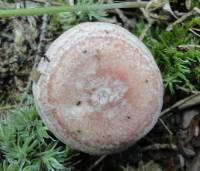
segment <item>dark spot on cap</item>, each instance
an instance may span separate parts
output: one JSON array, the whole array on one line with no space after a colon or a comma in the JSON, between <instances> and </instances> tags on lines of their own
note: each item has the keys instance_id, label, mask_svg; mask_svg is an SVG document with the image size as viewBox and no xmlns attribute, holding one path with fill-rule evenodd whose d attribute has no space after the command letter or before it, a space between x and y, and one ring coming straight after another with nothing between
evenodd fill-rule
<instances>
[{"instance_id":1,"label":"dark spot on cap","mask_svg":"<svg viewBox=\"0 0 200 171\"><path fill-rule=\"evenodd\" d=\"M87 53L87 50L84 50L83 53Z\"/></svg>"},{"instance_id":2,"label":"dark spot on cap","mask_svg":"<svg viewBox=\"0 0 200 171\"><path fill-rule=\"evenodd\" d=\"M79 129L78 128L77 133L81 133L81 130Z\"/></svg>"},{"instance_id":3,"label":"dark spot on cap","mask_svg":"<svg viewBox=\"0 0 200 171\"><path fill-rule=\"evenodd\" d=\"M105 33L108 34L110 32L107 30L105 30Z\"/></svg>"},{"instance_id":4,"label":"dark spot on cap","mask_svg":"<svg viewBox=\"0 0 200 171\"><path fill-rule=\"evenodd\" d=\"M82 102L81 101L77 101L76 106L80 106Z\"/></svg>"}]
</instances>

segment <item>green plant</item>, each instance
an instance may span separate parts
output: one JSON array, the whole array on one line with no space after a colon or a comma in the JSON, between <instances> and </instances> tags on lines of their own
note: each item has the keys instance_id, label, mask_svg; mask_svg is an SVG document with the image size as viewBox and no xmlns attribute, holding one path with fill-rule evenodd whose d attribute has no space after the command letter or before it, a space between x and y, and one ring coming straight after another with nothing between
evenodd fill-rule
<instances>
[{"instance_id":1,"label":"green plant","mask_svg":"<svg viewBox=\"0 0 200 171\"><path fill-rule=\"evenodd\" d=\"M165 28L161 28L157 26L152 26L148 33L146 35L144 41L145 43L150 49L153 54L160 69L164 80L164 85L167 92L174 93L177 85L189 90L200 90L200 74L199 70L200 60L200 51L194 47L191 47L187 49L178 48L182 45L196 45L200 43L199 39L189 32L189 28L196 26L199 22L199 18L195 18L184 25L178 25L174 27L171 31L166 31ZM146 24L142 21L137 23L135 34L140 35Z\"/></svg>"},{"instance_id":2,"label":"green plant","mask_svg":"<svg viewBox=\"0 0 200 171\"><path fill-rule=\"evenodd\" d=\"M0 156L1 160L0 171L30 171L35 171L46 170L50 171L59 170L66 170L68 171L73 169L72 165L69 165L69 157L73 154L71 148L64 145L58 145L59 141L50 135L47 129L39 118L37 114L36 110L34 106L25 107L11 111L0 121Z\"/></svg>"},{"instance_id":3,"label":"green plant","mask_svg":"<svg viewBox=\"0 0 200 171\"><path fill-rule=\"evenodd\" d=\"M57 31L60 26L63 30L67 30L71 27L82 22L87 21L97 20L98 21L104 20L107 15L106 11L101 9L99 10L82 11L68 12L63 12L53 15L50 22L49 27L49 31L52 32ZM101 5L102 3L101 1L89 0L78 0L77 3L78 6L82 6L96 4ZM64 3L63 4L64 6Z\"/></svg>"}]
</instances>

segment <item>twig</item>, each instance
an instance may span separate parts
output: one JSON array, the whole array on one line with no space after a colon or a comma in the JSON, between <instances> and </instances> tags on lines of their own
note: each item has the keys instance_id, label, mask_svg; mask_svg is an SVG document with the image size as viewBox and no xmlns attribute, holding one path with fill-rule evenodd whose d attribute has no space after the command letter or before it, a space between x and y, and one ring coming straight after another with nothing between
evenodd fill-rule
<instances>
[{"instance_id":1,"label":"twig","mask_svg":"<svg viewBox=\"0 0 200 171\"><path fill-rule=\"evenodd\" d=\"M142 32L139 38L141 40L143 40L147 33L151 27L153 23L153 22L154 21L150 20L147 25L146 25L144 30Z\"/></svg>"},{"instance_id":2,"label":"twig","mask_svg":"<svg viewBox=\"0 0 200 171\"><path fill-rule=\"evenodd\" d=\"M141 11L146 19L148 23L145 27L141 34L139 38L141 40L143 40L146 35L148 31L151 27L154 21L154 20L150 18L148 9L146 8L140 8ZM150 5L148 4L151 4L151 0L150 3L149 1L146 7ZM138 2L141 2L141 0L138 0Z\"/></svg>"},{"instance_id":3,"label":"twig","mask_svg":"<svg viewBox=\"0 0 200 171\"><path fill-rule=\"evenodd\" d=\"M200 9L198 7L194 7L193 11L194 10L197 14L200 14Z\"/></svg>"},{"instance_id":4,"label":"twig","mask_svg":"<svg viewBox=\"0 0 200 171\"><path fill-rule=\"evenodd\" d=\"M193 48L198 49L200 49L200 45L190 44L188 45L179 45L178 48L182 50L188 50ZM180 88L180 87L179 86L179 88Z\"/></svg>"},{"instance_id":5,"label":"twig","mask_svg":"<svg viewBox=\"0 0 200 171\"><path fill-rule=\"evenodd\" d=\"M157 144L150 145L143 148L142 151L157 150L171 149L172 150L177 151L177 146L174 144L161 144L155 143Z\"/></svg>"},{"instance_id":6,"label":"twig","mask_svg":"<svg viewBox=\"0 0 200 171\"><path fill-rule=\"evenodd\" d=\"M172 132L161 118L159 118L159 120L165 129L166 129L170 136L174 135L173 134Z\"/></svg>"},{"instance_id":7,"label":"twig","mask_svg":"<svg viewBox=\"0 0 200 171\"><path fill-rule=\"evenodd\" d=\"M194 9L189 12L185 14L181 17L176 20L175 22L168 26L167 30L171 30L173 27L174 26L181 23L187 19L188 18L194 15L199 13L200 9L199 11L199 8L195 7L196 8L192 8Z\"/></svg>"},{"instance_id":8,"label":"twig","mask_svg":"<svg viewBox=\"0 0 200 171\"><path fill-rule=\"evenodd\" d=\"M194 15L194 10L193 10L189 12L184 15L176 20L172 25L172 28L175 24L176 25L183 22L185 20L191 16Z\"/></svg>"},{"instance_id":9,"label":"twig","mask_svg":"<svg viewBox=\"0 0 200 171\"><path fill-rule=\"evenodd\" d=\"M148 22L150 18L149 16L149 12L144 8L146 7L141 7L140 9L144 16L147 20ZM141 0L137 0L137 2L141 2ZM145 6L148 6L150 2L147 2L149 3Z\"/></svg>"},{"instance_id":10,"label":"twig","mask_svg":"<svg viewBox=\"0 0 200 171\"><path fill-rule=\"evenodd\" d=\"M195 31L196 31L200 32L200 28L193 28L195 27L191 28Z\"/></svg>"},{"instance_id":11,"label":"twig","mask_svg":"<svg viewBox=\"0 0 200 171\"><path fill-rule=\"evenodd\" d=\"M199 34L196 32L191 28L188 30L197 36L200 37L200 34Z\"/></svg>"},{"instance_id":12,"label":"twig","mask_svg":"<svg viewBox=\"0 0 200 171\"><path fill-rule=\"evenodd\" d=\"M115 9L114 11L115 11L124 24L132 27L132 25L129 19L124 15L123 11L119 9ZM109 3L113 3L113 1L111 0L106 1Z\"/></svg>"},{"instance_id":13,"label":"twig","mask_svg":"<svg viewBox=\"0 0 200 171\"><path fill-rule=\"evenodd\" d=\"M198 94L200 94L200 91L196 91L188 89L185 88L180 86L176 85L176 88L183 91L187 93Z\"/></svg>"},{"instance_id":14,"label":"twig","mask_svg":"<svg viewBox=\"0 0 200 171\"><path fill-rule=\"evenodd\" d=\"M121 20L122 20L126 27L130 27L133 28L134 26L134 22L131 22L129 18L128 20L128 17L125 16L122 10L118 9L115 9L116 12Z\"/></svg>"},{"instance_id":15,"label":"twig","mask_svg":"<svg viewBox=\"0 0 200 171\"><path fill-rule=\"evenodd\" d=\"M87 11L94 10L92 11L99 10L117 9L120 8L139 8L144 7L149 3L145 1L141 1L143 2L125 2L119 3L101 4L83 5L65 6L56 6L40 7L25 9L14 9L0 10L0 17L5 17L24 16L37 15L48 14L54 14L62 12L68 12L83 11Z\"/></svg>"},{"instance_id":16,"label":"twig","mask_svg":"<svg viewBox=\"0 0 200 171\"><path fill-rule=\"evenodd\" d=\"M32 105L32 103L28 103L24 105L20 105L18 104L12 105L0 106L0 111L6 111L11 109L15 109L20 107L24 107L27 106Z\"/></svg>"},{"instance_id":17,"label":"twig","mask_svg":"<svg viewBox=\"0 0 200 171\"><path fill-rule=\"evenodd\" d=\"M104 156L99 157L99 159L91 166L87 169L87 171L91 171L92 170L100 164L107 156L108 155L102 155Z\"/></svg>"},{"instance_id":18,"label":"twig","mask_svg":"<svg viewBox=\"0 0 200 171\"><path fill-rule=\"evenodd\" d=\"M49 18L47 14L45 14L42 19L43 21L41 28L41 33L39 43L37 50L37 54L35 59L33 68L34 70L37 66L41 57L41 55L44 51L44 47L45 39L47 31L48 21Z\"/></svg>"},{"instance_id":19,"label":"twig","mask_svg":"<svg viewBox=\"0 0 200 171\"><path fill-rule=\"evenodd\" d=\"M6 105L8 106L4 106L0 107L0 111L8 110L18 107L18 105Z\"/></svg>"},{"instance_id":20,"label":"twig","mask_svg":"<svg viewBox=\"0 0 200 171\"><path fill-rule=\"evenodd\" d=\"M48 22L48 16L46 13L44 16L43 14L42 20L43 20L41 28L41 32L39 42L37 49L37 54L35 58L33 68L32 66L32 71L36 68L38 64L41 57L42 51L43 53L45 38L47 30ZM29 90L30 90L32 84L32 80L30 76L29 77L28 82L26 88L25 86L25 91L23 95L22 94L22 98L20 103L21 105L24 101L27 95Z\"/></svg>"},{"instance_id":21,"label":"twig","mask_svg":"<svg viewBox=\"0 0 200 171\"><path fill-rule=\"evenodd\" d=\"M14 38L12 37L14 36L9 33L6 33L2 32L1 35L2 37L6 37L8 39L13 41ZM1 4L0 3L0 5L1 5Z\"/></svg>"},{"instance_id":22,"label":"twig","mask_svg":"<svg viewBox=\"0 0 200 171\"><path fill-rule=\"evenodd\" d=\"M164 22L164 21L168 21L169 20L169 16L165 15L159 15L154 13L150 13L149 16L150 17L155 20L159 20L160 22L160 20Z\"/></svg>"},{"instance_id":23,"label":"twig","mask_svg":"<svg viewBox=\"0 0 200 171\"><path fill-rule=\"evenodd\" d=\"M125 27L134 27L133 24L134 26L133 22L130 21L128 17L125 16L127 15L124 15L123 11L120 9L116 9L114 10L122 21L124 23ZM113 1L111 0L106 1L109 3L113 3Z\"/></svg>"},{"instance_id":24,"label":"twig","mask_svg":"<svg viewBox=\"0 0 200 171\"><path fill-rule=\"evenodd\" d=\"M181 100L177 102L173 105L162 111L160 115L161 116L165 115L165 114L170 112L179 106L187 102L193 98L199 95L199 92L198 94L194 94Z\"/></svg>"},{"instance_id":25,"label":"twig","mask_svg":"<svg viewBox=\"0 0 200 171\"><path fill-rule=\"evenodd\" d=\"M179 110L183 110L191 107L198 106L200 105L200 94L196 94L198 95L194 97L188 101L183 104L179 106L178 107Z\"/></svg>"},{"instance_id":26,"label":"twig","mask_svg":"<svg viewBox=\"0 0 200 171\"><path fill-rule=\"evenodd\" d=\"M126 14L125 16L123 12L121 9L115 9L115 11L124 24L126 28L127 27L134 27L134 22L133 24L127 16L126 18ZM108 0L109 3L113 3L113 1L112 0Z\"/></svg>"}]
</instances>

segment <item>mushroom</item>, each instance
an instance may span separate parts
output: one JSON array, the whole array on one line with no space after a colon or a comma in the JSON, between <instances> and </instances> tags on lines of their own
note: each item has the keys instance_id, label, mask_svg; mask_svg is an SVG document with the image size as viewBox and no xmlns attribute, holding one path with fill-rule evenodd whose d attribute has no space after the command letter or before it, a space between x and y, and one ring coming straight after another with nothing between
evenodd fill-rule
<instances>
[{"instance_id":1,"label":"mushroom","mask_svg":"<svg viewBox=\"0 0 200 171\"><path fill-rule=\"evenodd\" d=\"M126 149L132 145L150 131L157 121L162 107L163 91L162 79L158 68L151 53L141 41L131 33L117 25L101 22L86 22L78 25L65 32L51 44L46 53L48 60L42 59L39 64L37 71L41 73L37 82L33 83L33 93L36 107L43 121L56 137L66 144L86 153L97 155L115 153Z\"/></svg>"}]
</instances>

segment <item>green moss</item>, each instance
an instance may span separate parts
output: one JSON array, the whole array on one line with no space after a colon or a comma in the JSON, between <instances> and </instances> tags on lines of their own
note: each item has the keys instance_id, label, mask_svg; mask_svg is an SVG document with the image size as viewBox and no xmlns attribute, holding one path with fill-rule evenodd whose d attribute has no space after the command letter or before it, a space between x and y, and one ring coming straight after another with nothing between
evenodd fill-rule
<instances>
[{"instance_id":1,"label":"green moss","mask_svg":"<svg viewBox=\"0 0 200 171\"><path fill-rule=\"evenodd\" d=\"M199 81L200 74L199 70L200 60L200 53L199 49L192 48L186 49L182 49L178 47L181 45L197 45L200 43L199 39L189 32L189 28L197 25L199 18L195 18L185 25L178 25L174 27L171 31L166 31L166 28L161 28L158 26L152 26L148 33L147 33L145 37L144 42L150 49L153 54L160 69L164 80L164 85L167 92L174 93L177 85L190 90L200 90L200 79ZM145 26L145 22L143 20L137 24L135 34L140 35Z\"/></svg>"},{"instance_id":2,"label":"green moss","mask_svg":"<svg viewBox=\"0 0 200 171\"><path fill-rule=\"evenodd\" d=\"M58 145L59 141L50 135L47 129L39 118L36 111L35 107L31 106L32 107L26 107L9 112L4 119L0 121L0 171L33 171L46 170L50 171L65 170L72 170L72 166L69 166L69 158L72 154L72 150L70 148L63 145Z\"/></svg>"}]
</instances>

